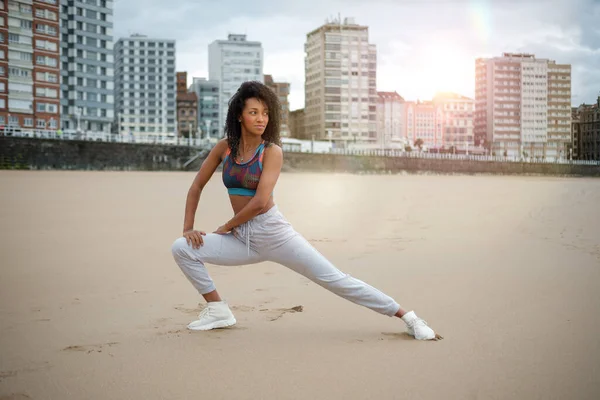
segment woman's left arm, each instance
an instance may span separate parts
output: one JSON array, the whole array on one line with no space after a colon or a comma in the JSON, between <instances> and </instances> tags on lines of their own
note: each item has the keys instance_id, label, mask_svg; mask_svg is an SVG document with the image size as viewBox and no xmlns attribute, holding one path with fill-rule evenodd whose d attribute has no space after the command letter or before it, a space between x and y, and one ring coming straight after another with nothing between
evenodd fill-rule
<instances>
[{"instance_id":1,"label":"woman's left arm","mask_svg":"<svg viewBox=\"0 0 600 400\"><path fill-rule=\"evenodd\" d=\"M283 163L283 152L280 146L272 145L264 150L263 163L263 167L258 186L254 196L243 209L224 225L215 232L220 233L225 233L230 231L234 228L248 221L260 213L267 204L273 191L279 177Z\"/></svg>"}]
</instances>

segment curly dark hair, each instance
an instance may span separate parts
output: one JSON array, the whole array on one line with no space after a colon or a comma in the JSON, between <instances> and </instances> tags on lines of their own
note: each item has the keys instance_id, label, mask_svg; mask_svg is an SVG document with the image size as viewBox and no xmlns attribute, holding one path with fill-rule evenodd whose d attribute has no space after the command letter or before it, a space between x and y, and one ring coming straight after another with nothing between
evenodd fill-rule
<instances>
[{"instance_id":1,"label":"curly dark hair","mask_svg":"<svg viewBox=\"0 0 600 400\"><path fill-rule=\"evenodd\" d=\"M229 106L226 119L225 130L228 143L231 153L234 157L238 156L239 147L241 136L241 126L239 119L242 114L247 99L255 98L264 103L269 112L269 119L262 138L266 143L266 145L273 144L281 145L280 134L280 120L281 106L277 95L268 87L262 83L257 81L249 81L242 84L229 102Z\"/></svg>"}]
</instances>

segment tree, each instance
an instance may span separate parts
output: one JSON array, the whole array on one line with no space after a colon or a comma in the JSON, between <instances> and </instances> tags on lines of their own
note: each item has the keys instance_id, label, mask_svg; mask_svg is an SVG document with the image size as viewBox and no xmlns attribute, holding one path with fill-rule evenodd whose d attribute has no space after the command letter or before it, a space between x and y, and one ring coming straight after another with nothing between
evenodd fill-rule
<instances>
[{"instance_id":1,"label":"tree","mask_svg":"<svg viewBox=\"0 0 600 400\"><path fill-rule=\"evenodd\" d=\"M421 138L417 138L414 143L414 146L419 148L420 152L422 149L422 145L423 147L424 142Z\"/></svg>"}]
</instances>

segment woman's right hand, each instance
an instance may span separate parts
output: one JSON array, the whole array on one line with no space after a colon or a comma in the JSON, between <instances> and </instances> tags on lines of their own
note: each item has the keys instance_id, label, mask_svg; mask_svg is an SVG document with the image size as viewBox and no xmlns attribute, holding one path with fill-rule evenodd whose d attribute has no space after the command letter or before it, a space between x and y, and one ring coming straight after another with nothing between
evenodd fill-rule
<instances>
[{"instance_id":1,"label":"woman's right hand","mask_svg":"<svg viewBox=\"0 0 600 400\"><path fill-rule=\"evenodd\" d=\"M191 230L183 232L183 237L185 237L188 244L193 246L193 248L197 249L204 244L202 236L204 236L207 234L203 231Z\"/></svg>"}]
</instances>

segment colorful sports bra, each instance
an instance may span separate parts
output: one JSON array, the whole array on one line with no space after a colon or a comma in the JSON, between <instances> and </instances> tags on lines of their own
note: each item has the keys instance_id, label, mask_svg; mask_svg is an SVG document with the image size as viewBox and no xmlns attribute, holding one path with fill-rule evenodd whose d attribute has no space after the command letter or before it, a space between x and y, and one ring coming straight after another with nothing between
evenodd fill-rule
<instances>
[{"instance_id":1,"label":"colorful sports bra","mask_svg":"<svg viewBox=\"0 0 600 400\"><path fill-rule=\"evenodd\" d=\"M262 171L262 167L265 145L263 141L258 147L255 153L251 159L245 163L238 164L231 155L231 149L227 150L225 158L223 161L222 174L223 184L227 187L229 195L254 196L256 192Z\"/></svg>"}]
</instances>

